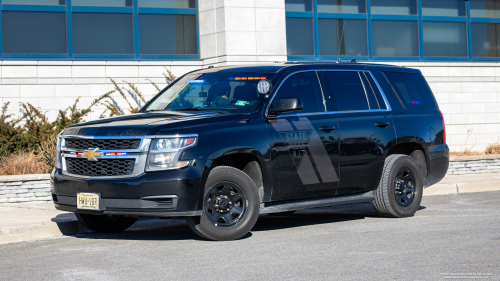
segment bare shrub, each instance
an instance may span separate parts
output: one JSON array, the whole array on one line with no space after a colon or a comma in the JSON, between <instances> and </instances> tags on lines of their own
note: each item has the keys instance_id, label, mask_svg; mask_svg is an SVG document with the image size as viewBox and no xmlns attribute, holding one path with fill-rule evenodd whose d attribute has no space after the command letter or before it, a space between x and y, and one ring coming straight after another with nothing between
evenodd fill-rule
<instances>
[{"instance_id":1,"label":"bare shrub","mask_svg":"<svg viewBox=\"0 0 500 281\"><path fill-rule=\"evenodd\" d=\"M496 144L491 144L485 149L484 153L487 154L500 154L500 143L494 143Z\"/></svg>"},{"instance_id":2,"label":"bare shrub","mask_svg":"<svg viewBox=\"0 0 500 281\"><path fill-rule=\"evenodd\" d=\"M35 155L34 152L29 152L21 151L16 154L12 154L6 157L2 157L0 160L0 175L11 175L34 174L38 174L49 173L51 167L44 161L43 157L39 155Z\"/></svg>"}]
</instances>

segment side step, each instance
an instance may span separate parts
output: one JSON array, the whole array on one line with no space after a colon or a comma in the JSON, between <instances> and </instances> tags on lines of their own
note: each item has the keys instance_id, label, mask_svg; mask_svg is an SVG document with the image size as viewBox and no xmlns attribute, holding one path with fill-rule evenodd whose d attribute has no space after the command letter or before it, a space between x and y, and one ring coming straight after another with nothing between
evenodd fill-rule
<instances>
[{"instance_id":1,"label":"side step","mask_svg":"<svg viewBox=\"0 0 500 281\"><path fill-rule=\"evenodd\" d=\"M312 208L335 205L373 201L375 198L375 191L370 191L365 193L360 194L339 196L335 197L321 198L308 199L304 200L288 201L265 203L261 203L260 214L283 212L303 209Z\"/></svg>"}]
</instances>

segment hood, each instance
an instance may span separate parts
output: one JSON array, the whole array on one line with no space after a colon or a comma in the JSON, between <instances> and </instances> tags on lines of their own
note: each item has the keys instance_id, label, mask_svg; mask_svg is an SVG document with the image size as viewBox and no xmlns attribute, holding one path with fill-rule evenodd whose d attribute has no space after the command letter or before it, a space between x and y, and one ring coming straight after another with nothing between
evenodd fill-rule
<instances>
[{"instance_id":1,"label":"hood","mask_svg":"<svg viewBox=\"0 0 500 281\"><path fill-rule=\"evenodd\" d=\"M235 116L232 114L222 114L215 112L189 112L167 111L161 111L163 112L141 113L102 119L87 122L74 125L69 127L64 130L64 135L99 136L133 136L156 135L159 131L172 130L172 134L178 134L180 129L184 129L188 127L194 127L201 126L209 122L214 122L214 118L218 118L224 116Z\"/></svg>"}]
</instances>

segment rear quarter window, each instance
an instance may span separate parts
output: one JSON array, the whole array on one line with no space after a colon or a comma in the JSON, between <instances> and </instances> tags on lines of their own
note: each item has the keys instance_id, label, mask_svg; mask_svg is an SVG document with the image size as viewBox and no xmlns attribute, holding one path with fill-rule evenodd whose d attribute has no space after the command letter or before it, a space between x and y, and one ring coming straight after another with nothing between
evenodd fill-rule
<instances>
[{"instance_id":1,"label":"rear quarter window","mask_svg":"<svg viewBox=\"0 0 500 281\"><path fill-rule=\"evenodd\" d=\"M411 109L435 109L438 108L430 88L424 78L421 74L413 73L383 72L389 81L399 99L406 108Z\"/></svg>"}]
</instances>

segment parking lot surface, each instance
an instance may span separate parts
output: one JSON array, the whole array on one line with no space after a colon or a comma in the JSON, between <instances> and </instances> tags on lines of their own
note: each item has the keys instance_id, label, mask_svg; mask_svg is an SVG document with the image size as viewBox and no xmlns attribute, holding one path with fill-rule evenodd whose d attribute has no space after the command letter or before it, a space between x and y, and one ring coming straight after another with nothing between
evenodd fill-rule
<instances>
[{"instance_id":1,"label":"parking lot surface","mask_svg":"<svg viewBox=\"0 0 500 281\"><path fill-rule=\"evenodd\" d=\"M300 211L290 216L277 216L261 215L256 225L250 234L239 240L228 242L213 242L201 240L191 232L183 220L144 219L125 232L114 234L87 233L60 238L0 245L0 280L165 280L245 280L270 279L323 280L331 279L368 280L450 280L469 279L481 277L487 280L500 280L500 192L474 193L424 197L421 208L414 217L402 219L391 219L379 217L370 203L355 204L320 208Z\"/></svg>"}]
</instances>

